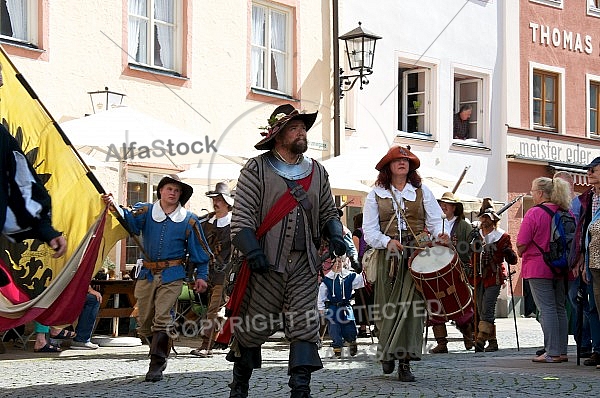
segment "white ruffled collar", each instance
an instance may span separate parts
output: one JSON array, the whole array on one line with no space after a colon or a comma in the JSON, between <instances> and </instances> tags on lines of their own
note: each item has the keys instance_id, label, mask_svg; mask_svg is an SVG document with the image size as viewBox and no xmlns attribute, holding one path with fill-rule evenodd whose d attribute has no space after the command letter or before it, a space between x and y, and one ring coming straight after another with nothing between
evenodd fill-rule
<instances>
[{"instance_id":1,"label":"white ruffled collar","mask_svg":"<svg viewBox=\"0 0 600 398\"><path fill-rule=\"evenodd\" d=\"M343 267L340 273L336 273L332 270L331 270L324 276L330 279L334 279L339 276L341 276L343 279L349 276L351 272L347 269Z\"/></svg>"},{"instance_id":2,"label":"white ruffled collar","mask_svg":"<svg viewBox=\"0 0 600 398\"><path fill-rule=\"evenodd\" d=\"M217 221L216 226L219 228L224 227L230 224L232 216L232 212L228 212L227 215L220 218L216 219L216 216L213 216L209 221L209 223L214 224L215 218Z\"/></svg>"},{"instance_id":3,"label":"white ruffled collar","mask_svg":"<svg viewBox=\"0 0 600 398\"><path fill-rule=\"evenodd\" d=\"M483 233L480 229L480 232L482 235L486 244L489 244L497 241L502 237L505 232L502 228L497 228L483 237Z\"/></svg>"},{"instance_id":4,"label":"white ruffled collar","mask_svg":"<svg viewBox=\"0 0 600 398\"><path fill-rule=\"evenodd\" d=\"M178 207L173 212L168 215L166 214L160 205L160 199L153 203L152 212L152 219L157 222L162 222L168 217L174 222L178 223L184 221L187 214L187 210L180 205L182 204L178 204Z\"/></svg>"}]
</instances>

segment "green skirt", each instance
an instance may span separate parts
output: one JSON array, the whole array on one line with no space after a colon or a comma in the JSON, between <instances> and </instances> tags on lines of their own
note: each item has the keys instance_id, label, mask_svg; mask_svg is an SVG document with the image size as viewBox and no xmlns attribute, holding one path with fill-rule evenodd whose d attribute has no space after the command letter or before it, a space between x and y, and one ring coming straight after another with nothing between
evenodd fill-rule
<instances>
[{"instance_id":1,"label":"green skirt","mask_svg":"<svg viewBox=\"0 0 600 398\"><path fill-rule=\"evenodd\" d=\"M375 306L376 314L375 321L379 330L378 359L384 361L400 359L420 360L422 351L424 324L426 317L426 304L421 295L416 289L413 279L408 268L408 258L401 258L394 278L390 278L391 259L386 260L386 250L379 250L377 277L375 285Z\"/></svg>"}]
</instances>

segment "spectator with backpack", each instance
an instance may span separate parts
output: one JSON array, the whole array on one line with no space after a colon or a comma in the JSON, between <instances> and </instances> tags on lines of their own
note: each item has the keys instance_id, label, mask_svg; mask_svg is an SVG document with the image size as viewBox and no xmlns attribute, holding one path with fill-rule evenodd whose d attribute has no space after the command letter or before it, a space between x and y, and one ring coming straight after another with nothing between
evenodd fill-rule
<instances>
[{"instance_id":1,"label":"spectator with backpack","mask_svg":"<svg viewBox=\"0 0 600 398\"><path fill-rule=\"evenodd\" d=\"M578 218L577 231L574 243L574 250L578 257L576 260L577 268L582 274L582 281L588 285L588 310L595 307L595 313L583 310L590 323L590 330L593 346L598 344L596 337L600 335L597 310L597 305L600 301L600 157L596 157L590 164L586 166L588 182L592 187L578 197L581 205L581 210ZM595 349L590 358L584 361L584 365L593 366L600 370L600 354Z\"/></svg>"},{"instance_id":2,"label":"spectator with backpack","mask_svg":"<svg viewBox=\"0 0 600 398\"><path fill-rule=\"evenodd\" d=\"M581 233L586 230L591 220L594 190L590 189L580 196L574 192L574 180L572 175L565 171L559 171L554 174L554 178L562 178L570 185L572 199L570 209L576 220L576 235L580 238L573 241L571 249L573 256L573 269L569 274L568 299L571 309L571 315L569 327L579 348L578 354L580 358L587 358L583 363L587 366L595 366L600 364L600 322L593 294L591 281L584 283L582 273L584 264L583 257L578 255L582 246L581 237L586 235Z\"/></svg>"},{"instance_id":3,"label":"spectator with backpack","mask_svg":"<svg viewBox=\"0 0 600 398\"><path fill-rule=\"evenodd\" d=\"M544 337L544 353L532 359L534 363L559 363L567 361L568 331L566 308L566 291L569 268L565 263L574 234L574 218L568 210L571 204L570 187L563 179L540 177L532 181L531 194L535 206L528 210L523 219L517 238L517 250L522 259L522 277L528 279L535 302L541 313L540 321Z\"/></svg>"}]
</instances>

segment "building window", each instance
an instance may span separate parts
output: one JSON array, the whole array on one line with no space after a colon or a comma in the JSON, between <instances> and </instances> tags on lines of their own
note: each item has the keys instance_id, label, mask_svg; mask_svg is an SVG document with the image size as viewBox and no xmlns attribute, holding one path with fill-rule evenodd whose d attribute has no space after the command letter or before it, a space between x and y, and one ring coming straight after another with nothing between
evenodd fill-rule
<instances>
[{"instance_id":1,"label":"building window","mask_svg":"<svg viewBox=\"0 0 600 398\"><path fill-rule=\"evenodd\" d=\"M563 0L530 0L530 2L535 3L537 3L563 9Z\"/></svg>"},{"instance_id":2,"label":"building window","mask_svg":"<svg viewBox=\"0 0 600 398\"><path fill-rule=\"evenodd\" d=\"M539 130L544 130L554 132L558 132L558 75L553 73L534 69L533 74L532 98L533 116L533 128Z\"/></svg>"},{"instance_id":3,"label":"building window","mask_svg":"<svg viewBox=\"0 0 600 398\"><path fill-rule=\"evenodd\" d=\"M589 81L589 108L588 112L589 122L589 131L590 135L598 137L600 134L599 116L600 100L600 82L596 81Z\"/></svg>"},{"instance_id":4,"label":"building window","mask_svg":"<svg viewBox=\"0 0 600 398\"><path fill-rule=\"evenodd\" d=\"M135 63L154 68L177 72L181 71L182 36L180 30L182 18L181 1L171 0L128 0L128 58L130 63Z\"/></svg>"},{"instance_id":5,"label":"building window","mask_svg":"<svg viewBox=\"0 0 600 398\"><path fill-rule=\"evenodd\" d=\"M291 10L261 3L252 3L251 34L251 83L252 87L280 92L291 96L292 67L291 56Z\"/></svg>"},{"instance_id":6,"label":"building window","mask_svg":"<svg viewBox=\"0 0 600 398\"><path fill-rule=\"evenodd\" d=\"M473 141L483 143L483 121L479 120L480 115L483 115L483 88L482 79L475 78L471 78L455 75L455 96L454 115L458 114L461 108L470 106L471 110L471 115L468 121L468 132L464 140ZM458 142L464 138L457 138Z\"/></svg>"},{"instance_id":7,"label":"building window","mask_svg":"<svg viewBox=\"0 0 600 398\"><path fill-rule=\"evenodd\" d=\"M430 92L430 69L422 68L408 68L401 65L399 69L399 77L401 90L399 92L399 116L398 120L399 124L398 129L404 132L428 136L432 135L431 131Z\"/></svg>"},{"instance_id":8,"label":"building window","mask_svg":"<svg viewBox=\"0 0 600 398\"><path fill-rule=\"evenodd\" d=\"M159 181L164 176L163 173L155 173L144 171L134 171L136 170L127 172L127 202L130 207L139 202L153 202L157 200L156 192ZM132 238L128 237L126 245L126 264L136 264L137 259L142 258L141 250Z\"/></svg>"},{"instance_id":9,"label":"building window","mask_svg":"<svg viewBox=\"0 0 600 398\"><path fill-rule=\"evenodd\" d=\"M600 17L600 0L588 0L588 5L587 14L591 16L598 17Z\"/></svg>"},{"instance_id":10,"label":"building window","mask_svg":"<svg viewBox=\"0 0 600 398\"><path fill-rule=\"evenodd\" d=\"M0 38L13 42L16 42L31 46L35 46L37 42L38 10L37 8L38 2L35 0L0 0Z\"/></svg>"}]
</instances>

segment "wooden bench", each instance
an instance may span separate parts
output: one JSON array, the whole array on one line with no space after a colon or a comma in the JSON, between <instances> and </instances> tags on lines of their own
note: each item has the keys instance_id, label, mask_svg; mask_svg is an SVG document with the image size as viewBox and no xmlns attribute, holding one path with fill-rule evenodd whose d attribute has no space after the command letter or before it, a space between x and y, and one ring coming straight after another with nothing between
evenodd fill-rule
<instances>
[{"instance_id":1,"label":"wooden bench","mask_svg":"<svg viewBox=\"0 0 600 398\"><path fill-rule=\"evenodd\" d=\"M137 312L135 307L136 301L134 294L135 281L131 280L93 280L91 284L93 288L102 294L102 302L98 313L96 319L109 318L113 318L113 337L118 336L118 330L119 318L126 318L135 317Z\"/></svg>"}]
</instances>

